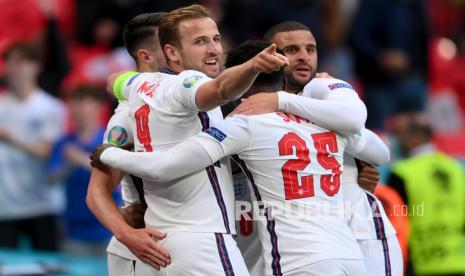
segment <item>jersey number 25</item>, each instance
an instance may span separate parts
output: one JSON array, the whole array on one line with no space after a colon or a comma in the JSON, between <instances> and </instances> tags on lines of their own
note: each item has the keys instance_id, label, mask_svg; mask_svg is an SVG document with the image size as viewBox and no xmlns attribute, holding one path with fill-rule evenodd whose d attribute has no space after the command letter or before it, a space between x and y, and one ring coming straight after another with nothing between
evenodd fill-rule
<instances>
[{"instance_id":1,"label":"jersey number 25","mask_svg":"<svg viewBox=\"0 0 465 276\"><path fill-rule=\"evenodd\" d=\"M294 132L290 132L283 136L279 143L279 152L280 156L293 155L295 149L297 159L288 160L281 168L284 184L285 196L286 200L310 197L315 196L313 175L306 176L302 176L299 183L297 172L305 169L311 162L308 148L305 141ZM335 158L329 155L329 153L334 153L338 151L337 139L335 134L331 132L311 134L311 136L314 142L314 146L317 151L317 161L325 170L331 170L331 174L324 175L320 176L320 185L322 190L329 196L333 196L339 191L340 183L341 166Z\"/></svg>"}]
</instances>

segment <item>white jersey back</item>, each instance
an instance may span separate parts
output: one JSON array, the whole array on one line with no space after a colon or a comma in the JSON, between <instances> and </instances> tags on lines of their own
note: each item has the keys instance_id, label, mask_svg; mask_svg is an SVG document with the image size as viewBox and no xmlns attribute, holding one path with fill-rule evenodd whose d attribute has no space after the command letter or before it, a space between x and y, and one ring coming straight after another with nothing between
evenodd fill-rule
<instances>
[{"instance_id":1,"label":"white jersey back","mask_svg":"<svg viewBox=\"0 0 465 276\"><path fill-rule=\"evenodd\" d=\"M344 171L341 176L342 185L344 200L350 220L350 226L357 240L374 239L395 235L395 230L386 215L383 207L377 198L363 190L357 183L358 170L354 158L347 153L344 158ZM333 100L337 96L339 101L343 101L347 102L356 94L351 85L344 81L331 78L314 78L303 88L302 96L314 99L329 100ZM375 219L381 217L381 221Z\"/></svg>"},{"instance_id":2,"label":"white jersey back","mask_svg":"<svg viewBox=\"0 0 465 276\"><path fill-rule=\"evenodd\" d=\"M343 152L348 140L296 116L280 113L272 113L256 116L236 116L217 125L205 133L220 141L227 149L229 143L247 145L237 152L241 164L252 184L252 193L258 203L254 210L254 218L258 220L258 230L263 249L266 273L275 275L316 262L329 259L362 259L362 255L344 217L344 208L339 176L342 170Z\"/></svg>"},{"instance_id":3,"label":"white jersey back","mask_svg":"<svg viewBox=\"0 0 465 276\"><path fill-rule=\"evenodd\" d=\"M346 210L350 218L349 225L352 230L354 235L357 240L373 240L386 238L395 235L396 231L387 217L383 206L379 200L372 194L364 190L358 185L357 180L358 171L356 163L353 157L346 153L344 156L344 171L341 176L343 193Z\"/></svg>"},{"instance_id":4,"label":"white jersey back","mask_svg":"<svg viewBox=\"0 0 465 276\"><path fill-rule=\"evenodd\" d=\"M220 107L208 112L199 112L195 102L195 94L199 86L210 79L202 73L195 71L185 71L178 75L173 75L162 73L150 73L138 74L126 81L123 92L124 96L129 96L130 113L135 133L134 141L136 151L163 151L206 129L214 122L221 121L223 118ZM230 168L229 157L202 171L165 183L154 183L144 179L144 191L148 207L145 217L146 225L164 232L182 231L193 232L235 233L234 224L234 194Z\"/></svg>"}]
</instances>

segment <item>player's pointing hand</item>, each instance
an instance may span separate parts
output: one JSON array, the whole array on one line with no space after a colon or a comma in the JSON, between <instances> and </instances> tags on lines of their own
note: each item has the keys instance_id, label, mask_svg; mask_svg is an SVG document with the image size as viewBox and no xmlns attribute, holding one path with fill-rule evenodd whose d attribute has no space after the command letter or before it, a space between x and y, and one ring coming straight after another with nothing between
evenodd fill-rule
<instances>
[{"instance_id":1,"label":"player's pointing hand","mask_svg":"<svg viewBox=\"0 0 465 276\"><path fill-rule=\"evenodd\" d=\"M255 71L260 73L262 72L266 73L270 73L274 71L278 71L284 66L289 64L288 58L276 52L276 44L272 44L263 50L250 60L252 66Z\"/></svg>"}]
</instances>

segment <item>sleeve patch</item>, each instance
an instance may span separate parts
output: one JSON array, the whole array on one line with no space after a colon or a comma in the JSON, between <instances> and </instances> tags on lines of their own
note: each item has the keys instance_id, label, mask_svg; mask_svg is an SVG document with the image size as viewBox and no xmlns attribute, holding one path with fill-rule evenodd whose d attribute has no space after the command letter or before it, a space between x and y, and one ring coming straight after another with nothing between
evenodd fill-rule
<instances>
[{"instance_id":1,"label":"sleeve patch","mask_svg":"<svg viewBox=\"0 0 465 276\"><path fill-rule=\"evenodd\" d=\"M221 142L228 136L222 132L218 129L214 127L208 128L205 132L217 140L217 141Z\"/></svg>"},{"instance_id":2,"label":"sleeve patch","mask_svg":"<svg viewBox=\"0 0 465 276\"><path fill-rule=\"evenodd\" d=\"M345 88L352 89L353 91L353 87L350 85L346 83L336 83L332 84L328 85L328 86L330 90L334 90L340 88Z\"/></svg>"},{"instance_id":3,"label":"sleeve patch","mask_svg":"<svg viewBox=\"0 0 465 276\"><path fill-rule=\"evenodd\" d=\"M203 78L203 76L199 75L195 75L193 76L192 76L185 78L183 82L183 86L186 88L191 88L198 80Z\"/></svg>"},{"instance_id":4,"label":"sleeve patch","mask_svg":"<svg viewBox=\"0 0 465 276\"><path fill-rule=\"evenodd\" d=\"M107 143L110 144L117 146L123 146L127 141L128 137L128 133L126 129L120 126L114 126L109 132L108 134Z\"/></svg>"}]
</instances>

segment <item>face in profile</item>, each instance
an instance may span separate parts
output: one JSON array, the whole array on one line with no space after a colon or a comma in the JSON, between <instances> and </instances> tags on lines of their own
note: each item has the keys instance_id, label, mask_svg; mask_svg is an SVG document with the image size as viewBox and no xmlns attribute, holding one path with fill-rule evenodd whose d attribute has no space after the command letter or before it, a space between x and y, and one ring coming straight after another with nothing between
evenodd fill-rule
<instances>
[{"instance_id":1,"label":"face in profile","mask_svg":"<svg viewBox=\"0 0 465 276\"><path fill-rule=\"evenodd\" d=\"M210 18L207 17L203 18L191 19L182 21L179 25L179 30L180 44L179 49L181 66L185 69L193 69L204 73L208 76L214 78L220 73L221 58L223 51L220 39L219 31L215 22Z\"/></svg>"},{"instance_id":2,"label":"face in profile","mask_svg":"<svg viewBox=\"0 0 465 276\"><path fill-rule=\"evenodd\" d=\"M299 91L315 76L317 65L317 51L315 38L313 36L309 31L301 30L296 31L282 32L276 34L272 42L276 44L278 48L283 50L285 56L289 58L290 65L284 68L284 71L287 83L287 89L290 88Z\"/></svg>"}]
</instances>

